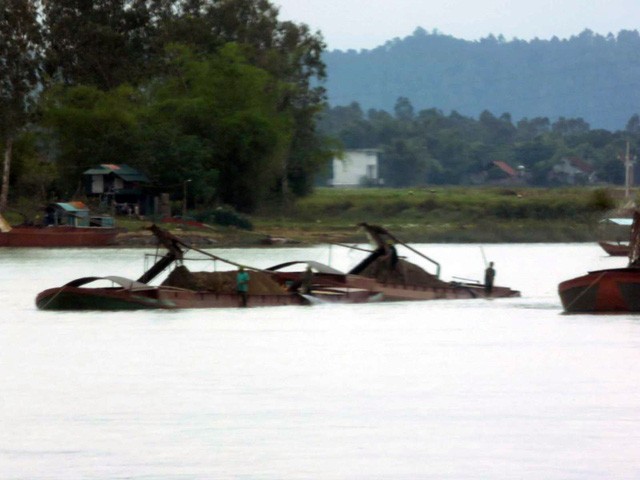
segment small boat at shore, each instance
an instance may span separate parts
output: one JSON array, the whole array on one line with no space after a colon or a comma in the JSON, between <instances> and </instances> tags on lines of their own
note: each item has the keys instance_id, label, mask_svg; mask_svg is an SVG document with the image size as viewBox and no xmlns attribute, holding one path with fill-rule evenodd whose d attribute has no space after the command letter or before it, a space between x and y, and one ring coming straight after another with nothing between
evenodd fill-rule
<instances>
[{"instance_id":1,"label":"small boat at shore","mask_svg":"<svg viewBox=\"0 0 640 480\"><path fill-rule=\"evenodd\" d=\"M629 253L629 262L627 267L591 271L584 275L561 282L558 287L558 291L565 313L605 313L628 312L640 312L640 214L637 210L634 214Z\"/></svg>"},{"instance_id":2,"label":"small boat at shore","mask_svg":"<svg viewBox=\"0 0 640 480\"><path fill-rule=\"evenodd\" d=\"M615 242L599 241L598 243L603 250L610 256L629 256L630 246L627 242Z\"/></svg>"},{"instance_id":3,"label":"small boat at shore","mask_svg":"<svg viewBox=\"0 0 640 480\"><path fill-rule=\"evenodd\" d=\"M14 226L9 225L4 218L0 216L0 247L44 247L48 248L63 247L101 247L114 244L119 231L114 225L113 217L103 215L91 215L87 206L83 202L51 203L45 210L44 224L25 224Z\"/></svg>"},{"instance_id":4,"label":"small boat at shore","mask_svg":"<svg viewBox=\"0 0 640 480\"><path fill-rule=\"evenodd\" d=\"M631 247L629 241L622 241L621 238L628 238L630 234L630 230L633 220L633 211L628 209L618 212L619 216L610 216L601 220L601 234L609 239L598 241L599 246L610 256L628 256ZM612 241L611 238L616 238L616 241Z\"/></svg>"}]
</instances>

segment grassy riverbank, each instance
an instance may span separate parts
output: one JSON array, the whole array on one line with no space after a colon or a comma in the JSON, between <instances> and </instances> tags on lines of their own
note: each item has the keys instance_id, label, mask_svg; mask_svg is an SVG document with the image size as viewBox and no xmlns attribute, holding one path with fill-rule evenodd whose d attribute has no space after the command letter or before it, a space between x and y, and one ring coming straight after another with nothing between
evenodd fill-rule
<instances>
[{"instance_id":1,"label":"grassy riverbank","mask_svg":"<svg viewBox=\"0 0 640 480\"><path fill-rule=\"evenodd\" d=\"M598 237L598 221L615 203L617 192L585 188L557 189L526 189L445 187L424 189L319 189L311 196L301 200L284 212L266 211L251 218L256 231L295 238L322 239L323 235L344 240L362 239L362 234L356 231L355 225L363 221L386 226L407 241L432 242L558 242L593 241Z\"/></svg>"},{"instance_id":2,"label":"grassy riverbank","mask_svg":"<svg viewBox=\"0 0 640 480\"><path fill-rule=\"evenodd\" d=\"M201 229L171 224L162 225L188 240L201 245L218 245L243 246L263 243L269 237L284 238L305 243L342 242L356 242L366 240L363 234L356 226L361 222L383 225L405 241L441 243L448 242L490 243L503 242L580 242L593 241L602 236L598 224L603 215L619 202L620 191L588 188L534 189L440 187L421 189L341 189L319 188L311 195L285 208L264 206L258 213L246 218L254 227L251 231L237 228L214 225L210 228ZM128 231L119 238L119 245L136 246L153 244L150 232L144 230L154 219L139 220L126 217L117 217L117 225ZM14 223L19 223L20 218L9 213L7 217ZM196 217L198 212L188 212Z\"/></svg>"}]
</instances>

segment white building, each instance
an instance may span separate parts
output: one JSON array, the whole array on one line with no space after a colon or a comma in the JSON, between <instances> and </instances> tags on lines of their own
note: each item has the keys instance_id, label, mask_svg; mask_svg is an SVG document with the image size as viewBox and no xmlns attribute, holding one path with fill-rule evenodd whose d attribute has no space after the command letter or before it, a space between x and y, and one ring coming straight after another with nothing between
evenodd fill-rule
<instances>
[{"instance_id":1,"label":"white building","mask_svg":"<svg viewBox=\"0 0 640 480\"><path fill-rule=\"evenodd\" d=\"M379 165L378 150L372 149L360 149L356 150L345 150L343 159L333 158L333 172L332 177L329 181L330 185L336 187L349 187L372 186L382 185L383 181L379 176Z\"/></svg>"}]
</instances>

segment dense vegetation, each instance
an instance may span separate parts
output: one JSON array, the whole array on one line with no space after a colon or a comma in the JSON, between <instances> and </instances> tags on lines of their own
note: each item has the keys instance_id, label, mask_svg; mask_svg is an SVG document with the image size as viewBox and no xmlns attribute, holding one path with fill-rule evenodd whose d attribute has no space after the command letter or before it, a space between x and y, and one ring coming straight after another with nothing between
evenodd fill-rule
<instances>
[{"instance_id":1,"label":"dense vegetation","mask_svg":"<svg viewBox=\"0 0 640 480\"><path fill-rule=\"evenodd\" d=\"M386 185L396 187L432 184L462 185L471 184L482 178L482 183L493 181L491 167L494 161L503 161L515 168L523 166L527 184L541 186L558 186L560 181L551 170L564 158L578 157L594 168L599 182L618 184L624 183L624 166L620 159L626 155L626 145L629 141L631 155L635 154L640 146L640 117L636 114L630 119L625 130L614 132L592 128L583 119L561 118L553 122L547 117L527 118L514 122L508 112L497 117L488 111L482 112L478 119L463 116L455 111L447 115L435 108L415 112L409 99L402 97L396 101L393 114L380 110L371 109L365 113L358 103L330 108L324 114L320 127L326 134L338 138L347 149L376 148L380 150L381 175ZM585 175L577 181L587 182L589 178ZM481 177L483 171L489 176Z\"/></svg>"},{"instance_id":2,"label":"dense vegetation","mask_svg":"<svg viewBox=\"0 0 640 480\"><path fill-rule=\"evenodd\" d=\"M610 234L600 221L616 204L621 192L597 188L561 188L545 189L539 188L436 187L412 189L342 189L320 188L311 195L300 200L286 216L256 215L252 218L255 233L264 233L315 242L338 241L364 241L363 233L355 226L361 222L384 225L406 241L425 242L559 242L592 241L605 238Z\"/></svg>"},{"instance_id":3,"label":"dense vegetation","mask_svg":"<svg viewBox=\"0 0 640 480\"><path fill-rule=\"evenodd\" d=\"M75 193L83 170L101 163L125 163L148 173L157 185L168 189L191 178L191 202L200 205L227 204L249 212L267 198L285 199L310 192L315 172L330 159L332 153L315 130L316 115L324 104L324 89L313 85L326 76L320 56L324 46L321 35L310 32L306 26L278 20L278 10L267 0L46 0L3 0L0 5L0 140L5 162L0 212L6 207L9 180L14 187L11 195L69 198Z\"/></svg>"},{"instance_id":4,"label":"dense vegetation","mask_svg":"<svg viewBox=\"0 0 640 480\"><path fill-rule=\"evenodd\" d=\"M631 116L640 112L640 34L636 31L622 31L614 35L600 36L588 30L573 38L527 41L490 36L479 41L468 41L437 33L430 33L418 28L413 35L403 39L396 39L372 50L328 51L324 56L329 73L327 85L330 103L334 106L357 102L366 110L372 108L390 111L399 95L409 98L418 109L435 108L448 112L454 110L463 115L476 117L486 109L500 115L509 111L514 119L541 117L579 117L598 128L614 130L623 128Z\"/></svg>"},{"instance_id":5,"label":"dense vegetation","mask_svg":"<svg viewBox=\"0 0 640 480\"><path fill-rule=\"evenodd\" d=\"M382 174L387 186L468 185L495 160L526 168L528 183L539 186L555 185L548 172L562 157L577 156L593 165L602 183L622 183L623 171L619 158L630 140L633 155L640 145L640 116L631 114L624 131L593 130L584 118L552 116L572 109L573 102L592 107L604 97L616 114L638 109L638 87L620 105L622 57L626 76L637 86L640 39L635 31L604 38L588 32L567 41L506 42L499 37L470 43L418 30L412 37L369 52L333 52L323 57L324 44L320 34L311 32L306 25L278 20L278 9L268 0L0 0L0 149L3 153L0 212L22 197L41 203L55 198L69 200L78 190L82 171L102 163L125 163L146 173L161 191L177 191L189 181L189 203L205 214L224 204L245 213L291 205L290 199L307 195L339 147L381 149ZM446 99L469 103L473 99L482 111L477 120L456 111L446 114L438 108L453 108ZM522 115L520 88L539 114L515 121L509 113L494 116L488 109ZM364 110L381 91L394 97L392 115L381 109ZM329 79L334 101L347 105L327 108L322 83L326 77L324 58L330 63ZM588 96L578 87L600 85L596 80L606 82L597 95ZM415 110L409 98L414 87L422 93L415 100L429 109ZM607 123L607 110L599 110L598 123ZM386 64L363 62L367 58L379 58ZM354 89L340 92L341 85L355 85ZM561 102L548 91L565 95ZM367 88L358 88L359 80L367 82ZM346 67L354 69L344 77Z\"/></svg>"}]
</instances>

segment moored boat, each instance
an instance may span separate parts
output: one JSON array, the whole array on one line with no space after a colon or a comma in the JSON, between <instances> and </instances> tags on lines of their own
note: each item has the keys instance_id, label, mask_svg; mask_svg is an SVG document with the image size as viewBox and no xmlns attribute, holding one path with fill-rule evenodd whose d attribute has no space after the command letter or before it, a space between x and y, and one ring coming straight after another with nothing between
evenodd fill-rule
<instances>
[{"instance_id":1,"label":"moored boat","mask_svg":"<svg viewBox=\"0 0 640 480\"><path fill-rule=\"evenodd\" d=\"M322 295L328 290L340 288L344 291L359 292L368 292L363 301L422 301L426 300L519 297L521 293L508 287L496 286L487 287L483 284L475 282L444 281L440 277L440 264L403 242L383 227L362 223L358 225L364 229L374 246L374 250L366 250L369 254L346 274L319 268L316 264L311 273L311 281L304 277L310 275L309 271L284 272L283 268L299 262L292 262L272 267L268 269L280 283L287 284L293 289L307 289L311 297L315 295L322 299ZM419 266L399 257L395 245L400 245L432 264L436 269L435 273L430 273Z\"/></svg>"},{"instance_id":2,"label":"moored boat","mask_svg":"<svg viewBox=\"0 0 640 480\"><path fill-rule=\"evenodd\" d=\"M617 211L617 215L604 218L600 223L600 233L604 238L598 242L599 246L610 256L629 256L630 245L628 241L622 241L621 238L628 238L630 234L630 230L633 220L633 210L625 209ZM617 239L615 241L611 240L613 238Z\"/></svg>"},{"instance_id":3,"label":"moored boat","mask_svg":"<svg viewBox=\"0 0 640 480\"><path fill-rule=\"evenodd\" d=\"M630 244L623 242L617 242L599 241L598 243L603 250L610 256L628 256L630 249Z\"/></svg>"},{"instance_id":4,"label":"moored boat","mask_svg":"<svg viewBox=\"0 0 640 480\"><path fill-rule=\"evenodd\" d=\"M153 309L216 308L224 308L244 306L240 295L236 292L235 271L217 272L191 272L183 265L178 265L161 285L154 286L149 283L171 265L184 260L184 253L189 250L197 251L217 260L239 267L237 263L226 260L194 247L154 225L150 228L168 252L161 257L137 281L117 276L79 278L59 287L46 289L37 295L35 302L39 309L48 310L130 310ZM268 275L255 268L252 272L246 302L247 307L290 305L300 305L309 303L304 297L295 292L286 291ZM106 283L110 285L90 286L94 283Z\"/></svg>"},{"instance_id":5,"label":"moored boat","mask_svg":"<svg viewBox=\"0 0 640 480\"><path fill-rule=\"evenodd\" d=\"M558 291L565 313L595 313L640 312L640 214L637 210L634 214L629 253L629 262L627 267L623 268L606 269L595 271L591 271L584 275L561 282L558 286Z\"/></svg>"},{"instance_id":6,"label":"moored boat","mask_svg":"<svg viewBox=\"0 0 640 480\"><path fill-rule=\"evenodd\" d=\"M44 223L39 225L29 224L10 226L4 219L0 220L0 247L100 247L114 244L119 231L114 225L113 217L103 215L91 215L87 206L81 202L58 203L51 204L46 208Z\"/></svg>"},{"instance_id":7,"label":"moored boat","mask_svg":"<svg viewBox=\"0 0 640 480\"><path fill-rule=\"evenodd\" d=\"M207 290L193 290L165 285L153 286L121 277L108 276L106 277L88 277L75 280L60 287L48 289L38 294L36 304L39 309L46 310L128 310L161 309L216 308L233 308L239 306L239 298L237 293L227 291L219 292ZM303 297L283 292L255 293L248 295L247 307L290 305L302 305L307 303ZM89 288L85 285L102 280L111 282L114 286Z\"/></svg>"}]
</instances>

